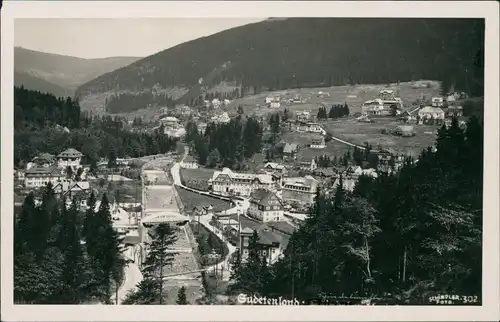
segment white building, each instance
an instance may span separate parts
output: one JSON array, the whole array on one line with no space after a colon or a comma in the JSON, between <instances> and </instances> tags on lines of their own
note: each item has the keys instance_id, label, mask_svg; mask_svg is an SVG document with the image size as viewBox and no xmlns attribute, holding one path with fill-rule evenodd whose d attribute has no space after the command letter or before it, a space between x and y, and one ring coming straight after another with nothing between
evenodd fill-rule
<instances>
[{"instance_id":1,"label":"white building","mask_svg":"<svg viewBox=\"0 0 500 322\"><path fill-rule=\"evenodd\" d=\"M183 126L179 126L175 128L171 128L165 127L164 130L164 134L169 136L170 137L180 138L184 136L186 133L186 131L184 127Z\"/></svg>"},{"instance_id":2,"label":"white building","mask_svg":"<svg viewBox=\"0 0 500 322\"><path fill-rule=\"evenodd\" d=\"M280 221L284 220L284 211L282 203L274 192L267 190L262 189L258 189L251 194L250 203L248 210L248 215L262 222L276 221Z\"/></svg>"},{"instance_id":3,"label":"white building","mask_svg":"<svg viewBox=\"0 0 500 322\"><path fill-rule=\"evenodd\" d=\"M323 135L326 135L326 131L317 123L309 122L305 122L307 123L299 123L297 127L297 131L304 132L315 133L319 133Z\"/></svg>"},{"instance_id":4,"label":"white building","mask_svg":"<svg viewBox=\"0 0 500 322\"><path fill-rule=\"evenodd\" d=\"M322 149L326 148L326 145L324 137L320 136L322 137L317 137L312 139L311 141L310 148L318 149Z\"/></svg>"},{"instance_id":5,"label":"white building","mask_svg":"<svg viewBox=\"0 0 500 322\"><path fill-rule=\"evenodd\" d=\"M199 166L197 161L193 156L189 155L187 155L182 161L180 164L181 168L188 169L197 169Z\"/></svg>"},{"instance_id":6,"label":"white building","mask_svg":"<svg viewBox=\"0 0 500 322\"><path fill-rule=\"evenodd\" d=\"M281 183L282 193L283 200L301 202L299 203L313 204L318 185L318 181L309 175L304 177L295 177L283 178Z\"/></svg>"},{"instance_id":7,"label":"white building","mask_svg":"<svg viewBox=\"0 0 500 322\"><path fill-rule=\"evenodd\" d=\"M388 89L380 90L379 97L372 100L365 101L362 106L362 114L367 115L390 115L394 112L392 110L395 105L396 109L396 115L399 115L403 106L402 98L395 96L393 91Z\"/></svg>"},{"instance_id":8,"label":"white building","mask_svg":"<svg viewBox=\"0 0 500 322\"><path fill-rule=\"evenodd\" d=\"M364 103L363 104L361 108L363 116L364 115L380 115L384 114L385 109L384 106L382 99L376 99L372 100L369 100Z\"/></svg>"},{"instance_id":9,"label":"white building","mask_svg":"<svg viewBox=\"0 0 500 322\"><path fill-rule=\"evenodd\" d=\"M164 125L166 127L176 127L179 123L179 119L175 118L177 117L169 116L168 116L161 119L160 118L160 123Z\"/></svg>"},{"instance_id":10,"label":"white building","mask_svg":"<svg viewBox=\"0 0 500 322\"><path fill-rule=\"evenodd\" d=\"M432 97L431 102L432 102L432 106L435 107L441 107L445 104L444 103L443 97Z\"/></svg>"},{"instance_id":11,"label":"white building","mask_svg":"<svg viewBox=\"0 0 500 322\"><path fill-rule=\"evenodd\" d=\"M427 120L431 119L438 120L444 120L445 116L445 112L439 107L430 106L426 106L418 111L418 116L423 120Z\"/></svg>"},{"instance_id":12,"label":"white building","mask_svg":"<svg viewBox=\"0 0 500 322\"><path fill-rule=\"evenodd\" d=\"M75 170L80 167L81 161L83 154L75 149L71 148L60 153L56 158L57 160L57 164L59 168L66 169L68 166Z\"/></svg>"},{"instance_id":13,"label":"white building","mask_svg":"<svg viewBox=\"0 0 500 322\"><path fill-rule=\"evenodd\" d=\"M272 190L274 187L274 183L271 175L265 174L258 174L238 173L234 172L227 168L225 168L221 171L216 171L208 182L211 186L214 193L225 195L231 195L250 196L252 192L258 189L265 189Z\"/></svg>"},{"instance_id":14,"label":"white building","mask_svg":"<svg viewBox=\"0 0 500 322\"><path fill-rule=\"evenodd\" d=\"M45 187L49 182L55 186L58 182L62 181L66 177L62 174L61 170L53 167L33 167L25 172L24 183L25 187L30 188L36 188Z\"/></svg>"}]
</instances>

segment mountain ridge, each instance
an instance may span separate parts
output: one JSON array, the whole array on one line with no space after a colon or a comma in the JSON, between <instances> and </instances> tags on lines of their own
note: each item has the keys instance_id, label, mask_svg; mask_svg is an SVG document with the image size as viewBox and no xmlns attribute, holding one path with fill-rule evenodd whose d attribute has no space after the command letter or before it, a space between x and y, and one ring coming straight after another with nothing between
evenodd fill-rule
<instances>
[{"instance_id":1,"label":"mountain ridge","mask_svg":"<svg viewBox=\"0 0 500 322\"><path fill-rule=\"evenodd\" d=\"M141 58L139 57L127 57L87 58L83 58L52 53L47 53L15 46L14 51L14 59L15 81L16 86L24 85L27 88L42 91L52 90L49 92L58 95L62 93L68 93L73 96L75 89L82 84L103 74L115 70Z\"/></svg>"},{"instance_id":2,"label":"mountain ridge","mask_svg":"<svg viewBox=\"0 0 500 322\"><path fill-rule=\"evenodd\" d=\"M203 87L210 88L224 81L236 82L245 94L259 88L272 90L299 87L313 87L370 83L377 84L424 79L435 79L474 94L482 91L482 84L476 85L474 80L482 80L484 69L478 61L482 60L484 44L484 19L430 19L417 18L411 19L393 18L389 19L375 18L289 18L275 20L271 19L234 28L183 43L139 60L131 64L104 74L80 86L76 94L85 101L85 97L99 94L124 92L135 93L178 87L182 87L200 92L198 81L210 75L210 82L204 82Z\"/></svg>"}]
</instances>

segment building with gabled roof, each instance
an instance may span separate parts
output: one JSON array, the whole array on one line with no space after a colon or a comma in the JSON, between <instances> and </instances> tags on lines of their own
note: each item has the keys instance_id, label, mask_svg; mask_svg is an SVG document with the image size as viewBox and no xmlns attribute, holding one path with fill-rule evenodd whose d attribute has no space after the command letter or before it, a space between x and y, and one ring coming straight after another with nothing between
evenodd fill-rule
<instances>
[{"instance_id":1,"label":"building with gabled roof","mask_svg":"<svg viewBox=\"0 0 500 322\"><path fill-rule=\"evenodd\" d=\"M36 188L45 187L49 182L53 185L55 185L66 177L62 174L61 170L54 167L33 167L25 171L24 179L24 183L25 187L30 188Z\"/></svg>"},{"instance_id":2,"label":"building with gabled roof","mask_svg":"<svg viewBox=\"0 0 500 322\"><path fill-rule=\"evenodd\" d=\"M303 177L293 177L283 178L281 183L282 193L282 199L291 202L295 201L304 204L312 204L314 200L318 186L319 181L309 175Z\"/></svg>"},{"instance_id":3,"label":"building with gabled roof","mask_svg":"<svg viewBox=\"0 0 500 322\"><path fill-rule=\"evenodd\" d=\"M261 189L256 189L251 195L250 201L250 205L248 209L248 215L262 222L276 221L280 221L284 220L283 213L284 209L282 204L280 200L275 193L269 190Z\"/></svg>"},{"instance_id":4,"label":"building with gabled roof","mask_svg":"<svg viewBox=\"0 0 500 322\"><path fill-rule=\"evenodd\" d=\"M294 159L296 158L296 154L298 151L298 145L294 143L285 143L285 145L283 149L283 156L286 160L288 158L292 159Z\"/></svg>"},{"instance_id":5,"label":"building with gabled roof","mask_svg":"<svg viewBox=\"0 0 500 322\"><path fill-rule=\"evenodd\" d=\"M67 169L65 168L70 167L74 170L76 170L79 166L80 168L81 161L83 154L77 150L73 148L70 148L66 150L57 155L56 160L57 158L57 166L62 169Z\"/></svg>"},{"instance_id":6,"label":"building with gabled roof","mask_svg":"<svg viewBox=\"0 0 500 322\"><path fill-rule=\"evenodd\" d=\"M181 162L180 164L181 168L188 169L196 169L199 167L198 162L193 156L189 155L187 155Z\"/></svg>"},{"instance_id":7,"label":"building with gabled roof","mask_svg":"<svg viewBox=\"0 0 500 322\"><path fill-rule=\"evenodd\" d=\"M223 170L214 172L213 177L209 179L208 183L214 193L230 196L231 195L250 196L252 192L258 189L267 189L271 190L274 186L274 182L272 176L267 174L240 173L234 172L228 168L224 168Z\"/></svg>"},{"instance_id":8,"label":"building with gabled roof","mask_svg":"<svg viewBox=\"0 0 500 322\"><path fill-rule=\"evenodd\" d=\"M78 197L81 199L87 200L91 191L90 183L87 181L80 181L64 180L57 183L54 187L54 191L59 194L64 198L72 200L74 197Z\"/></svg>"},{"instance_id":9,"label":"building with gabled roof","mask_svg":"<svg viewBox=\"0 0 500 322\"><path fill-rule=\"evenodd\" d=\"M419 116L421 120L428 120L432 119L437 120L444 120L445 116L445 112L439 107L430 106L426 106L424 107L418 111L418 116Z\"/></svg>"}]
</instances>

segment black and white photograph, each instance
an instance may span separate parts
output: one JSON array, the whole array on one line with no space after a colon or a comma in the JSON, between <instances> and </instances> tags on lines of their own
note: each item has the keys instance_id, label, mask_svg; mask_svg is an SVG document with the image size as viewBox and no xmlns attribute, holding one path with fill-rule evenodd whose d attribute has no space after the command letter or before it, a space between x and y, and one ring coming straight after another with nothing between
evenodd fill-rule
<instances>
[{"instance_id":1,"label":"black and white photograph","mask_svg":"<svg viewBox=\"0 0 500 322\"><path fill-rule=\"evenodd\" d=\"M6 23L2 12L2 300L8 302L10 311L78 306L122 314L97 319L138 319L155 320L132 310L174 308L176 313L200 310L199 319L252 319L252 306L262 306L276 313L288 308L284 320L314 319L315 310L324 310L323 320L350 305L366 311L382 306L419 306L426 319L447 319L429 312L471 312L494 320L498 313L498 12L492 15L481 9L462 17L438 6L434 15L411 16L383 15L320 17L291 10L286 3L252 16L236 14L250 6L206 1L195 9L187 3L172 17L158 17L150 7L145 15L132 11L127 17L97 5L98 17L61 9L61 14L49 13L65 5L46 4L47 17L33 11L33 18L13 6ZM201 309L211 305L233 306L213 317ZM493 50L488 49L487 31L496 36ZM82 311L64 320L92 318ZM313 5L319 16L324 1ZM236 309L246 309L239 318L232 313ZM124 1L109 6L118 10ZM12 28L4 38L7 22ZM458 10L461 2L449 3ZM458 318L475 319L462 313ZM159 2L150 5L174 6Z\"/></svg>"}]
</instances>

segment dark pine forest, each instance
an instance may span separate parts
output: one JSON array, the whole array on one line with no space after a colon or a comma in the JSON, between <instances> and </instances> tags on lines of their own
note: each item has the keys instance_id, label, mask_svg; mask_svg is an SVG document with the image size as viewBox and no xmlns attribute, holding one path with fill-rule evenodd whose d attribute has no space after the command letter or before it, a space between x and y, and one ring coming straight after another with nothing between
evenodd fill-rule
<instances>
[{"instance_id":1,"label":"dark pine forest","mask_svg":"<svg viewBox=\"0 0 500 322\"><path fill-rule=\"evenodd\" d=\"M81 112L78 102L70 98L58 98L50 94L25 89L21 87L15 87L14 92L15 109L14 114L14 159L16 165L30 160L42 152L56 155L66 149L72 147L83 153L85 157L84 162L92 166L96 164L100 158L135 157L164 153L176 148L175 140L164 135L160 129L153 133L134 133L124 129L125 121L119 117L103 116L89 116Z\"/></svg>"}]
</instances>

